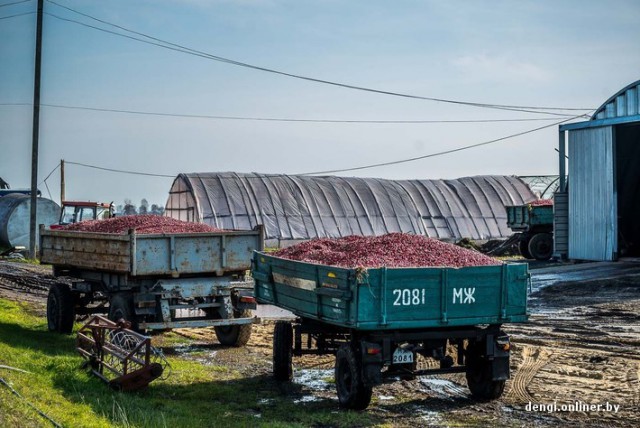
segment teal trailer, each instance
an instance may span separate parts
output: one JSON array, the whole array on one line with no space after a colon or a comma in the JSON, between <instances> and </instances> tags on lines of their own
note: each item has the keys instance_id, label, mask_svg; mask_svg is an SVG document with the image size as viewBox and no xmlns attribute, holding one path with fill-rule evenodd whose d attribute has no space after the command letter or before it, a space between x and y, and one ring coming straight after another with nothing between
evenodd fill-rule
<instances>
[{"instance_id":1,"label":"teal trailer","mask_svg":"<svg viewBox=\"0 0 640 428\"><path fill-rule=\"evenodd\" d=\"M506 206L507 220L507 226L518 235L519 248L522 256L528 259L547 260L552 256L553 250L553 224L554 214L552 205L539 205L523 204L525 205Z\"/></svg>"},{"instance_id":2,"label":"teal trailer","mask_svg":"<svg viewBox=\"0 0 640 428\"><path fill-rule=\"evenodd\" d=\"M509 375L509 338L501 329L502 323L527 322L527 292L529 280L528 266L524 264L507 264L459 268L399 268L347 269L282 259L255 251L252 270L255 285L254 294L258 302L272 304L291 311L298 317L294 322L278 321L274 333L274 376L281 381L292 377L292 356L307 354L336 354L336 386L342 407L361 409L369 404L373 386L389 379L439 373L465 372L472 395L482 399L499 398ZM439 368L418 370L416 363L418 356L439 361Z\"/></svg>"}]
</instances>

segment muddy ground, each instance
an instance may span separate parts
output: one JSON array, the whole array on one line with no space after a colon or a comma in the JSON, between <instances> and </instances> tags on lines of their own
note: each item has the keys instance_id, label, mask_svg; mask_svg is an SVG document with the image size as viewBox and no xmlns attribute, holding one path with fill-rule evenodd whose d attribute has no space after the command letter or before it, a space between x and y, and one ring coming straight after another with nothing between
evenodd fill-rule
<instances>
[{"instance_id":1,"label":"muddy ground","mask_svg":"<svg viewBox=\"0 0 640 428\"><path fill-rule=\"evenodd\" d=\"M640 263L629 263L551 267L532 271L533 277L529 324L507 325L505 329L511 336L513 345L511 364L512 374L501 399L492 402L478 403L471 400L463 374L425 377L419 379L386 384L375 388L373 402L367 411L394 426L585 426L630 427L640 426ZM273 321L266 320L257 326L246 348L225 348L218 345L213 332L208 329L181 330L180 334L188 339L188 346L164 347L165 353L178 353L187 358L193 358L205 364L225 364L250 377L271 373L271 357ZM314 410L337 411L337 403L333 383L333 357L306 356L294 359L295 374L293 384L275 386L293 401L303 403L314 402ZM43 308L47 290L53 280L47 267L0 261L0 296L33 303L37 307ZM557 411L535 410L528 406L555 404ZM603 405L601 411L584 409L584 405ZM581 408L562 411L562 405L576 405L576 401ZM163 348L163 339L162 335L154 337L155 344ZM620 406L617 412L605 409L606 404Z\"/></svg>"}]
</instances>

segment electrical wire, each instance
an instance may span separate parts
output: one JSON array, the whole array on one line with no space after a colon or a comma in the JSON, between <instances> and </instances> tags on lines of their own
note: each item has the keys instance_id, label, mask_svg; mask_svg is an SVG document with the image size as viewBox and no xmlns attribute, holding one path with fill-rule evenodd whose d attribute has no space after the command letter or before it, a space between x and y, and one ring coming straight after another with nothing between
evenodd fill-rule
<instances>
[{"instance_id":1,"label":"electrical wire","mask_svg":"<svg viewBox=\"0 0 640 428\"><path fill-rule=\"evenodd\" d=\"M457 124L466 123L489 123L512 122L545 121L556 120L558 118L526 118L504 119L470 119L448 120L354 120L337 119L285 118L263 117L226 116L212 115L169 113L119 109L53 104L41 103L40 106L55 108L92 111L128 114L168 117L223 120L250 121L284 122L305 123L332 123L355 124L440 124L453 123ZM29 103L0 103L0 106L33 106Z\"/></svg>"},{"instance_id":2,"label":"electrical wire","mask_svg":"<svg viewBox=\"0 0 640 428\"><path fill-rule=\"evenodd\" d=\"M2 20L19 17L22 16L33 14L35 14L35 12L31 11L33 12L26 12L12 15L0 17L0 20Z\"/></svg>"},{"instance_id":3,"label":"electrical wire","mask_svg":"<svg viewBox=\"0 0 640 428\"><path fill-rule=\"evenodd\" d=\"M311 175L330 174L342 172L348 172L353 171L393 165L411 162L424 159L453 153L499 142L508 139L524 135L555 126L556 126L582 116L575 116L575 117L540 127L499 138L483 142L434 153L426 155L399 160L367 165L356 167L340 169L328 170L296 174L299 175Z\"/></svg>"},{"instance_id":4,"label":"electrical wire","mask_svg":"<svg viewBox=\"0 0 640 428\"><path fill-rule=\"evenodd\" d=\"M0 8L4 7L9 6L15 5L32 1L33 0L19 0L21 1L9 2L11 3L0 4Z\"/></svg>"},{"instance_id":5,"label":"electrical wire","mask_svg":"<svg viewBox=\"0 0 640 428\"><path fill-rule=\"evenodd\" d=\"M414 95L359 86L300 75L255 65L226 58L190 48L123 27L78 11L51 0L46 0L50 3L72 12L104 24L109 25L127 32L144 37L151 40L146 40L98 27L79 21L62 17L48 12L44 13L60 20L80 25L100 31L152 45L233 65L307 81L335 86L349 89L398 97L415 99L485 108L525 112L529 113L562 116L568 115L543 110L570 110L583 111L594 110L590 108L541 107L537 106L523 106L480 103Z\"/></svg>"},{"instance_id":6,"label":"electrical wire","mask_svg":"<svg viewBox=\"0 0 640 428\"><path fill-rule=\"evenodd\" d=\"M300 173L294 175L310 175L331 174L341 172L346 172L367 169L411 162L424 159L445 155L470 149L495 143L520 136L528 134L544 129L559 125L582 116L575 116L575 117L556 122L552 124L543 126L487 141L460 147L448 150L411 158L350 168ZM176 175L172 175L148 173L126 170L120 170L81 163L69 161L65 161L66 163L106 171L136 175L150 176L170 178L176 177ZM272 177L282 176L286 174L265 174L255 178Z\"/></svg>"},{"instance_id":7,"label":"electrical wire","mask_svg":"<svg viewBox=\"0 0 640 428\"><path fill-rule=\"evenodd\" d=\"M45 183L45 185L47 180L59 167L60 169L60 164L58 163L51 171L38 185L42 185L40 184Z\"/></svg>"},{"instance_id":8,"label":"electrical wire","mask_svg":"<svg viewBox=\"0 0 640 428\"><path fill-rule=\"evenodd\" d=\"M175 178L177 175L156 174L152 173L148 173L133 171L115 169L86 164L82 163L69 161L65 161L66 164L69 164L81 166L89 168L107 171L119 173L129 174L136 175L158 177L171 178Z\"/></svg>"}]
</instances>

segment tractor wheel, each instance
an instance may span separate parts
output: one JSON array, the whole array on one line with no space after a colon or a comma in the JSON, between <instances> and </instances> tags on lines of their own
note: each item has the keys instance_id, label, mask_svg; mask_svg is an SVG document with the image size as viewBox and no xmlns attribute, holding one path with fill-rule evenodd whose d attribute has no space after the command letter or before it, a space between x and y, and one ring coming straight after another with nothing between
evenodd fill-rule
<instances>
[{"instance_id":1,"label":"tractor wheel","mask_svg":"<svg viewBox=\"0 0 640 428\"><path fill-rule=\"evenodd\" d=\"M542 261L550 259L553 253L553 236L549 233L539 233L534 235L529 242L528 249L531 256L537 260Z\"/></svg>"},{"instance_id":2,"label":"tractor wheel","mask_svg":"<svg viewBox=\"0 0 640 428\"><path fill-rule=\"evenodd\" d=\"M363 410L369 405L372 395L372 387L364 384L362 376L362 365L357 351L350 344L342 344L338 350L336 355L335 370L335 381L340 407L355 410Z\"/></svg>"},{"instance_id":3,"label":"tractor wheel","mask_svg":"<svg viewBox=\"0 0 640 428\"><path fill-rule=\"evenodd\" d=\"M281 381L290 381L293 376L292 359L293 331L291 322L285 321L277 321L275 325L273 340L273 373L276 380Z\"/></svg>"},{"instance_id":4,"label":"tractor wheel","mask_svg":"<svg viewBox=\"0 0 640 428\"><path fill-rule=\"evenodd\" d=\"M47 321L49 331L53 331L64 334L71 334L73 327L73 323L75 318L74 305L74 297L68 285L61 283L56 283L50 287L47 300Z\"/></svg>"},{"instance_id":5,"label":"tractor wheel","mask_svg":"<svg viewBox=\"0 0 640 428\"><path fill-rule=\"evenodd\" d=\"M505 385L505 380L500 380L496 381L492 380L492 374L491 361L486 359L481 350L484 349L484 341L479 344L469 344L466 356L466 367L467 365L466 375L467 383L472 395L475 399L484 401L497 399L502 395Z\"/></svg>"},{"instance_id":6,"label":"tractor wheel","mask_svg":"<svg viewBox=\"0 0 640 428\"><path fill-rule=\"evenodd\" d=\"M222 345L229 346L240 347L246 345L250 338L252 331L252 324L241 324L243 325L219 326L214 327L217 339ZM251 310L245 310L243 311L234 311L234 318L248 318L252 316Z\"/></svg>"},{"instance_id":7,"label":"tractor wheel","mask_svg":"<svg viewBox=\"0 0 640 428\"><path fill-rule=\"evenodd\" d=\"M112 321L117 322L118 320L123 319L131 323L131 329L138 332L138 325L133 304L133 296L129 293L116 293L110 297L108 318Z\"/></svg>"},{"instance_id":8,"label":"tractor wheel","mask_svg":"<svg viewBox=\"0 0 640 428\"><path fill-rule=\"evenodd\" d=\"M532 259L532 256L528 249L529 243L529 238L519 241L519 251L522 257L526 259Z\"/></svg>"}]
</instances>

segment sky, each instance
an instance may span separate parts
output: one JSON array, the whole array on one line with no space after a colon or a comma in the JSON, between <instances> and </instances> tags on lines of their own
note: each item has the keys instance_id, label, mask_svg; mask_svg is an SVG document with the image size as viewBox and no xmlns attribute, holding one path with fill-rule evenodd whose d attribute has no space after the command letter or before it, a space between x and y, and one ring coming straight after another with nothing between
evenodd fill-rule
<instances>
[{"instance_id":1,"label":"sky","mask_svg":"<svg viewBox=\"0 0 640 428\"><path fill-rule=\"evenodd\" d=\"M292 174L344 169L413 158L485 142L549 125L544 129L467 150L394 165L343 172L334 175L404 179L452 178L485 174L528 175L557 174L558 122L570 117L485 108L367 92L260 71L152 45L84 26L77 22L138 38L143 37L108 24L112 24L204 53L286 73L413 96L480 103L531 107L595 109L622 88L640 78L639 0L586 1L478 1L286 0L45 0L44 9L40 132L38 182L44 196L60 201L59 160L66 160L66 199L121 202L126 199L164 205L174 177L179 173L228 171ZM30 187L36 0L0 0L0 176L14 188ZM183 115L357 121L438 121L527 119L527 121L456 123L334 123L237 120L149 115L88 110L76 107ZM163 175L167 177L124 174L74 164ZM543 110L568 115L584 114L588 110Z\"/></svg>"}]
</instances>

